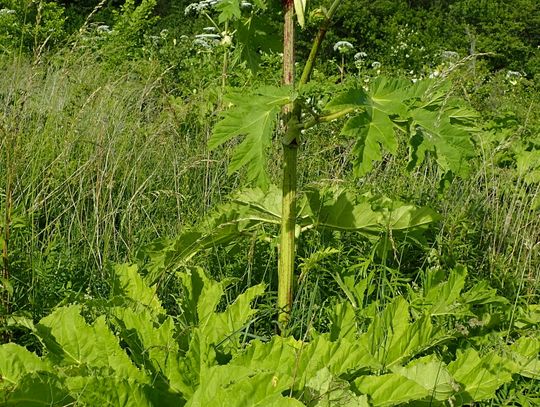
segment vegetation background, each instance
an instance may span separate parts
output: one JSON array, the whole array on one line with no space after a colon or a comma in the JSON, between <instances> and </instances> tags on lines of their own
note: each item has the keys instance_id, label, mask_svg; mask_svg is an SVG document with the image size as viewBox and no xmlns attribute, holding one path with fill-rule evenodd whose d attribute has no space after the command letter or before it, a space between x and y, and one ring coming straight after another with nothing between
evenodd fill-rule
<instances>
[{"instance_id":1,"label":"vegetation background","mask_svg":"<svg viewBox=\"0 0 540 407\"><path fill-rule=\"evenodd\" d=\"M23 318L36 322L62 305L104 300L114 293L115 263L136 263L143 275L151 274L161 250L177 237L211 221L207 218L245 182L245 172L228 173L228 165L234 143L211 153L206 145L226 105L223 98L232 88L245 91L260 85L281 84L281 2L270 2L266 15L273 16L262 30L235 31L229 44L227 23L216 20L216 14L189 12L190 0L104 0L56 1L0 0L0 245L2 252L0 291L0 329L3 343L15 342L41 354L44 348L33 332L13 321ZM322 332L332 325L330 309L348 296L343 283L346 276L372 277L364 304L376 301L380 310L400 295L409 299L436 274L448 278L450 271L463 266L469 271L465 291L484 281L507 301L498 329L507 333L503 341L513 342L512 326L520 317L531 330L538 329L540 282L540 8L536 0L445 0L434 1L344 0L322 47L309 92L323 104L351 83L371 83L381 76L404 77L413 82L427 78L449 82L451 94L461 97L478 112L475 154L468 177L444 177L430 159L412 172L407 171L406 146L400 146L404 157L386 157L364 178L352 177L351 142L339 134L341 121L311 131L300 154L299 185L316 189L324 183L430 208L440 214L440 220L430 226L419 241L385 235L373 240L354 233L313 230L305 234L298 248L297 268L302 274L294 301L291 334L300 339L314 328ZM249 287L262 283L269 285L265 295L258 299L259 317L249 328L249 338L268 340L275 332L277 314L272 309L277 290L275 229L269 226L231 244L200 250L185 267L201 266L213 280L231 282L218 308L222 310ZM501 387L486 405L516 405L520 393L519 405L536 405L540 390L536 379L522 378ZM297 36L297 65L303 66L320 23L320 7L329 7L329 1L311 1L305 27ZM182 317L181 284L174 274L164 274L157 283L157 294L169 316ZM279 146L272 147L269 172L273 182L279 184ZM466 334L458 340L483 348ZM337 41L348 41L351 50L335 47ZM489 343L491 328L477 334Z\"/></svg>"}]
</instances>

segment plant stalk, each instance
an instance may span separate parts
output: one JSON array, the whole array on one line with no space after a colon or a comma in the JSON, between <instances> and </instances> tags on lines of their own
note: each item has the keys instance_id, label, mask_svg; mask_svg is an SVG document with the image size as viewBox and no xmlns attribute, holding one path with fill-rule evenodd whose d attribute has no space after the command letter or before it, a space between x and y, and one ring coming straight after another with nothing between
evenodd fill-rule
<instances>
[{"instance_id":1,"label":"plant stalk","mask_svg":"<svg viewBox=\"0 0 540 407\"><path fill-rule=\"evenodd\" d=\"M286 125L283 132L282 212L279 257L278 256L278 321L282 334L286 331L292 309L293 295L293 281L296 246L296 237L295 233L296 223L297 177L297 152L299 143L301 108L300 103L292 103L284 106L282 114L283 121ZM294 0L282 0L284 15L283 81L283 85L294 87L294 68L295 64L294 47ZM300 79L299 86L306 84L310 78L319 49L341 0L334 0L315 39L309 56Z\"/></svg>"},{"instance_id":2,"label":"plant stalk","mask_svg":"<svg viewBox=\"0 0 540 407\"><path fill-rule=\"evenodd\" d=\"M326 16L322 24L314 41L309 55L305 65L299 82L299 86L304 85L309 82L320 47L323 41L330 26L334 15L342 1L343 0L334 0L330 8L326 14Z\"/></svg>"},{"instance_id":3,"label":"plant stalk","mask_svg":"<svg viewBox=\"0 0 540 407\"><path fill-rule=\"evenodd\" d=\"M293 289L292 285L294 272L295 248L296 201L297 177L297 142L296 137L290 137L296 129L291 128L293 111L293 103L284 106L282 114L286 125L283 130L283 163L282 186L282 213L280 243L278 263L278 321L281 332L285 332L289 320L292 307ZM283 0L284 12L284 38L283 61L283 85L294 86L294 5L292 0Z\"/></svg>"}]
</instances>

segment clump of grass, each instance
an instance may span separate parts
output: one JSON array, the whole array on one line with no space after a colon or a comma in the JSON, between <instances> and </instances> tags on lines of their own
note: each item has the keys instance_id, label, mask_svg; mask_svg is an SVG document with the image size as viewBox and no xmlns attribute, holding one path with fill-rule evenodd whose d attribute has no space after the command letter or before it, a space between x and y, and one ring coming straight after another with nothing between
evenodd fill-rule
<instances>
[{"instance_id":1,"label":"clump of grass","mask_svg":"<svg viewBox=\"0 0 540 407\"><path fill-rule=\"evenodd\" d=\"M168 69L155 62L138 61L121 66L114 71L85 52L66 52L36 64L23 57L1 59L0 106L1 150L0 173L11 175L0 187L0 210L4 216L9 211L12 222L2 229L11 229L8 256L15 291L11 300L16 309L26 309L40 315L70 292L94 295L107 290L108 264L134 259L141 246L159 237L172 236L201 216L219 195L223 181L223 166L210 162L205 146L209 128L193 122L180 123L170 102L169 91L162 85ZM7 205L8 191L12 201Z\"/></svg>"}]
</instances>

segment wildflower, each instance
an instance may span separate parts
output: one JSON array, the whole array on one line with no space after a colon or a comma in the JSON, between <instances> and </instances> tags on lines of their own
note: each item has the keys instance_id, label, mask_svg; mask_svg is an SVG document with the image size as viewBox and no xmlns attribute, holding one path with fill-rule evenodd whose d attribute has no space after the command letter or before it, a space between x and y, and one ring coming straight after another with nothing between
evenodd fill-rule
<instances>
[{"instance_id":1,"label":"wildflower","mask_svg":"<svg viewBox=\"0 0 540 407\"><path fill-rule=\"evenodd\" d=\"M196 14L208 8L212 7L217 4L220 0L204 0L197 3L192 3L187 6L184 11L185 15L188 15L192 13Z\"/></svg>"},{"instance_id":2,"label":"wildflower","mask_svg":"<svg viewBox=\"0 0 540 407\"><path fill-rule=\"evenodd\" d=\"M107 25L100 25L97 27L97 31L100 33L110 33L111 31L110 27Z\"/></svg>"},{"instance_id":3,"label":"wildflower","mask_svg":"<svg viewBox=\"0 0 540 407\"><path fill-rule=\"evenodd\" d=\"M354 55L354 59L358 61L359 60L361 60L367 57L367 53L360 51L362 52L359 52Z\"/></svg>"},{"instance_id":4,"label":"wildflower","mask_svg":"<svg viewBox=\"0 0 540 407\"><path fill-rule=\"evenodd\" d=\"M16 11L14 10L3 8L4 9L0 9L0 15L5 15L16 14Z\"/></svg>"},{"instance_id":5,"label":"wildflower","mask_svg":"<svg viewBox=\"0 0 540 407\"><path fill-rule=\"evenodd\" d=\"M343 54L346 53L347 53L355 47L349 42L347 41L339 41L335 43L333 49Z\"/></svg>"},{"instance_id":6,"label":"wildflower","mask_svg":"<svg viewBox=\"0 0 540 407\"><path fill-rule=\"evenodd\" d=\"M222 37L218 34L197 34L199 35L195 35L195 38L200 39L219 39Z\"/></svg>"},{"instance_id":7,"label":"wildflower","mask_svg":"<svg viewBox=\"0 0 540 407\"><path fill-rule=\"evenodd\" d=\"M211 33L214 32L218 31L217 30L215 27L211 26L207 27L205 27L204 26L203 31Z\"/></svg>"},{"instance_id":8,"label":"wildflower","mask_svg":"<svg viewBox=\"0 0 540 407\"><path fill-rule=\"evenodd\" d=\"M211 48L211 45L207 43L207 42L202 39L198 38L196 38L193 42L192 44L195 46L200 46L200 47L208 49Z\"/></svg>"},{"instance_id":9,"label":"wildflower","mask_svg":"<svg viewBox=\"0 0 540 407\"><path fill-rule=\"evenodd\" d=\"M459 58L459 54L457 52L451 51L443 51L441 55L443 59L448 60L455 60Z\"/></svg>"},{"instance_id":10,"label":"wildflower","mask_svg":"<svg viewBox=\"0 0 540 407\"><path fill-rule=\"evenodd\" d=\"M244 9L252 8L253 6L252 4L246 1L242 1L240 4L240 6L243 10Z\"/></svg>"},{"instance_id":11,"label":"wildflower","mask_svg":"<svg viewBox=\"0 0 540 407\"><path fill-rule=\"evenodd\" d=\"M516 71L509 70L506 74L506 78L512 85L516 85L518 81L522 78L523 75L520 72Z\"/></svg>"},{"instance_id":12,"label":"wildflower","mask_svg":"<svg viewBox=\"0 0 540 407\"><path fill-rule=\"evenodd\" d=\"M380 69L381 65L381 63L377 61L373 61L375 62L372 62L372 68L376 70Z\"/></svg>"}]
</instances>

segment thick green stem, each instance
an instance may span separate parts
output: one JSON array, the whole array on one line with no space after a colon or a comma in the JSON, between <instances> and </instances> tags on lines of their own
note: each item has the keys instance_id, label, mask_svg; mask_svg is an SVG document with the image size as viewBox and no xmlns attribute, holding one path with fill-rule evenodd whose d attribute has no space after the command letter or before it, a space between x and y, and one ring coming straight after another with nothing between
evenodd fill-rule
<instances>
[{"instance_id":1,"label":"thick green stem","mask_svg":"<svg viewBox=\"0 0 540 407\"><path fill-rule=\"evenodd\" d=\"M283 145L284 162L283 167L283 187L282 216L279 261L279 282L278 293L279 321L282 332L285 330L289 319L292 306L293 294L293 281L295 257L296 194L297 182L297 145Z\"/></svg>"},{"instance_id":2,"label":"thick green stem","mask_svg":"<svg viewBox=\"0 0 540 407\"><path fill-rule=\"evenodd\" d=\"M327 13L324 21L322 24L314 41L307 61L303 71L299 82L299 86L306 84L309 80L314 67L315 61L322 43L330 26L332 19L342 0L334 0L330 8Z\"/></svg>"},{"instance_id":3,"label":"thick green stem","mask_svg":"<svg viewBox=\"0 0 540 407\"><path fill-rule=\"evenodd\" d=\"M299 142L301 109L301 105L297 103L291 103L283 108L283 120L286 125L282 134L283 153L282 214L280 244L280 249L278 261L278 307L279 311L278 320L282 333L286 331L292 307L293 295L293 283L296 243L296 237L295 233L296 223L297 177L297 153ZM294 7L293 0L283 0L284 18L283 80L283 84L294 87L294 68L295 64L294 49ZM332 18L342 0L335 0L328 12L314 43L307 62L302 74L299 84L300 87L308 82L313 69L315 60L322 42L330 25Z\"/></svg>"},{"instance_id":4,"label":"thick green stem","mask_svg":"<svg viewBox=\"0 0 540 407\"><path fill-rule=\"evenodd\" d=\"M296 193L297 173L297 141L295 135L296 127L291 119L293 114L293 105L289 104L283 108L283 117L287 127L283 129L283 169L281 234L278 264L278 308L279 312L278 319L281 331L285 332L292 307L295 251ZM294 86L294 6L292 0L284 0L284 32L283 81L284 85Z\"/></svg>"}]
</instances>

